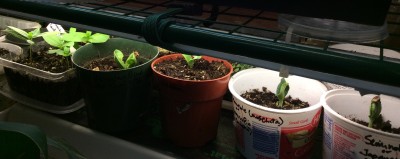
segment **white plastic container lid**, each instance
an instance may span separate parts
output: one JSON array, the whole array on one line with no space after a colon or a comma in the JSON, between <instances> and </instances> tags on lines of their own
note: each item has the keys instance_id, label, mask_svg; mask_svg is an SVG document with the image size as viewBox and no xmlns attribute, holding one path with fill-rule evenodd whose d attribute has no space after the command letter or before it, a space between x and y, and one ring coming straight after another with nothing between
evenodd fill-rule
<instances>
[{"instance_id":1,"label":"white plastic container lid","mask_svg":"<svg viewBox=\"0 0 400 159\"><path fill-rule=\"evenodd\" d=\"M279 28L283 30L289 34L294 34L300 36L318 39L334 41L341 42L355 42L359 43L372 42L382 40L388 37L387 25L386 23L382 26L373 26L341 21L329 19L324 19L307 17L292 15L284 14L280 14L278 17Z\"/></svg>"}]
</instances>

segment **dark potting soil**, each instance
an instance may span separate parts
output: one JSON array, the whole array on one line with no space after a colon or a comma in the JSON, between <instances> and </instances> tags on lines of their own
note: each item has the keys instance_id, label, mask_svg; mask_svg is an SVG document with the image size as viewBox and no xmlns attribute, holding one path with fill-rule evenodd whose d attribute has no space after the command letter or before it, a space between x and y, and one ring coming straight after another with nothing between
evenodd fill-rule
<instances>
[{"instance_id":1,"label":"dark potting soil","mask_svg":"<svg viewBox=\"0 0 400 159\"><path fill-rule=\"evenodd\" d=\"M94 59L90 61L86 64L83 66L86 68L95 71L106 71L121 70L121 69L117 63L117 62L114 61L114 57L113 55L105 57ZM136 58L139 64L138 65L142 64L147 61L142 57L141 57L139 53L135 52L136 56ZM123 58L124 62L128 56L129 55L124 55L124 60Z\"/></svg>"},{"instance_id":2,"label":"dark potting soil","mask_svg":"<svg viewBox=\"0 0 400 159\"><path fill-rule=\"evenodd\" d=\"M278 99L275 94L268 90L267 89L266 87L262 87L262 90L257 89L253 89L245 92L246 93L241 94L242 97L251 102L259 105L271 108L278 109L289 110L300 109L304 108L309 107L309 103L307 102L302 101L298 98L294 99L290 96L286 97L282 108L277 106L276 103Z\"/></svg>"},{"instance_id":3,"label":"dark potting soil","mask_svg":"<svg viewBox=\"0 0 400 159\"><path fill-rule=\"evenodd\" d=\"M7 55L10 53L9 50L2 48L0 48L0 57L4 57L2 56Z\"/></svg>"},{"instance_id":4,"label":"dark potting soil","mask_svg":"<svg viewBox=\"0 0 400 159\"><path fill-rule=\"evenodd\" d=\"M54 81L45 79L22 72L9 68L4 67L5 73L9 86L12 90L30 98L53 105L60 106L68 106L75 103L82 97L79 84L77 79L74 75L64 81ZM54 73L61 73L66 71L72 67L72 64L69 57L64 57L59 55L53 54L48 54L47 51L51 48L45 41L41 41L32 46L32 60L29 58L29 47L23 47L28 50L24 51L24 55L15 61L16 62L32 67L42 70L47 71Z\"/></svg>"},{"instance_id":5,"label":"dark potting soil","mask_svg":"<svg viewBox=\"0 0 400 159\"><path fill-rule=\"evenodd\" d=\"M64 72L71 68L72 67L72 63L69 57L64 57L60 55L53 54L49 54L47 53L50 48L50 47L45 41L41 41L33 45L31 49L32 59L30 59L29 54L29 47L26 47L27 51L25 51L26 55L25 54L26 58L21 58L15 61L16 62L32 67L42 70L47 71L54 73L59 73Z\"/></svg>"},{"instance_id":6,"label":"dark potting soil","mask_svg":"<svg viewBox=\"0 0 400 159\"><path fill-rule=\"evenodd\" d=\"M373 125L372 128L378 130L382 130L380 131L396 134L400 134L400 127L398 128L393 128L391 124L391 121L387 120L388 121L383 121L383 119L381 115L380 115ZM358 123L367 127L368 127L368 122L361 120L358 119L353 117L346 117L354 122Z\"/></svg>"},{"instance_id":7,"label":"dark potting soil","mask_svg":"<svg viewBox=\"0 0 400 159\"><path fill-rule=\"evenodd\" d=\"M189 68L189 67L186 62L183 58L178 58L175 60L165 60L155 65L154 68L157 71L167 76L186 80L205 80L216 79L224 76L229 73L230 70L224 65L222 61L214 61L210 62L206 60L202 59L200 59L196 60L193 66L193 68Z\"/></svg>"}]
</instances>

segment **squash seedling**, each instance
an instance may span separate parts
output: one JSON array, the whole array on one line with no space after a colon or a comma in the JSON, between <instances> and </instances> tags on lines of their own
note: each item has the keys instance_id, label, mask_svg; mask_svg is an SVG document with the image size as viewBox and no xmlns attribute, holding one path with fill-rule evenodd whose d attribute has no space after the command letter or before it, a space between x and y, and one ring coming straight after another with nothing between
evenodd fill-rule
<instances>
[{"instance_id":1,"label":"squash seedling","mask_svg":"<svg viewBox=\"0 0 400 159\"><path fill-rule=\"evenodd\" d=\"M195 60L201 59L201 56L196 56L184 54L182 54L182 55L187 63L189 67L189 68L193 68L193 66L195 62Z\"/></svg>"},{"instance_id":2,"label":"squash seedling","mask_svg":"<svg viewBox=\"0 0 400 159\"><path fill-rule=\"evenodd\" d=\"M124 63L123 57L124 59L124 55L120 50L116 49L115 51L114 49L114 61L118 64L120 68L125 69L131 68L132 67L138 64L136 57L137 56L139 55L137 51L133 51L128 57Z\"/></svg>"},{"instance_id":3,"label":"squash seedling","mask_svg":"<svg viewBox=\"0 0 400 159\"><path fill-rule=\"evenodd\" d=\"M285 78L281 78L281 81L278 86L276 92L276 96L278 97L278 101L277 101L276 105L281 108L283 107L284 100L286 96L288 93L289 89L289 85L286 81Z\"/></svg>"},{"instance_id":4,"label":"squash seedling","mask_svg":"<svg viewBox=\"0 0 400 159\"><path fill-rule=\"evenodd\" d=\"M34 39L39 37L43 35L40 32L40 28L37 28L32 31L30 31L28 32L18 28L11 26L7 26L7 30L6 28L5 32L19 39L26 41L29 45L29 59L32 60L32 45L34 45L35 44Z\"/></svg>"},{"instance_id":5,"label":"squash seedling","mask_svg":"<svg viewBox=\"0 0 400 159\"><path fill-rule=\"evenodd\" d=\"M368 127L372 128L376 120L380 117L381 113L381 109L382 109L380 98L379 96L374 96L376 97L372 98L370 106L370 110L369 119Z\"/></svg>"}]
</instances>

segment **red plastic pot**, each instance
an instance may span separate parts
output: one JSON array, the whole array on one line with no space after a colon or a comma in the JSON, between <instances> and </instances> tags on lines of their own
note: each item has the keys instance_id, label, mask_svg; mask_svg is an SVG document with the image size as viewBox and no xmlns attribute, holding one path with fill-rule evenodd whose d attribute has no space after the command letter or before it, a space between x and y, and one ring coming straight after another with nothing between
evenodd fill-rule
<instances>
[{"instance_id":1,"label":"red plastic pot","mask_svg":"<svg viewBox=\"0 0 400 159\"><path fill-rule=\"evenodd\" d=\"M215 138L217 133L221 107L223 97L227 90L227 86L233 69L231 64L228 61L205 56L201 57L208 61L223 61L224 65L230 69L228 74L218 79L197 81L191 80L185 80L169 77L154 70L154 65L162 61L169 59L176 59L183 56L180 54L173 54L161 57L152 62L151 66L153 71L156 83L160 92L161 102L160 102L163 120L163 127L168 138L174 143L179 146L188 147L198 147L204 145Z\"/></svg>"}]
</instances>

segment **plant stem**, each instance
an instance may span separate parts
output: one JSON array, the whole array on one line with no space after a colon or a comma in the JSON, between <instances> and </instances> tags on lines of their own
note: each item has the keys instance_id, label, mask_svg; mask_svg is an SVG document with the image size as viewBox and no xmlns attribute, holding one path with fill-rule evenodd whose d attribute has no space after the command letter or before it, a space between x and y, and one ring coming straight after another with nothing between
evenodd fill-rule
<instances>
[{"instance_id":1,"label":"plant stem","mask_svg":"<svg viewBox=\"0 0 400 159\"><path fill-rule=\"evenodd\" d=\"M370 108L369 120L368 127L372 128L374 123L375 123L376 119L380 116L381 110L382 108L380 98L379 96L375 96L371 101Z\"/></svg>"}]
</instances>

